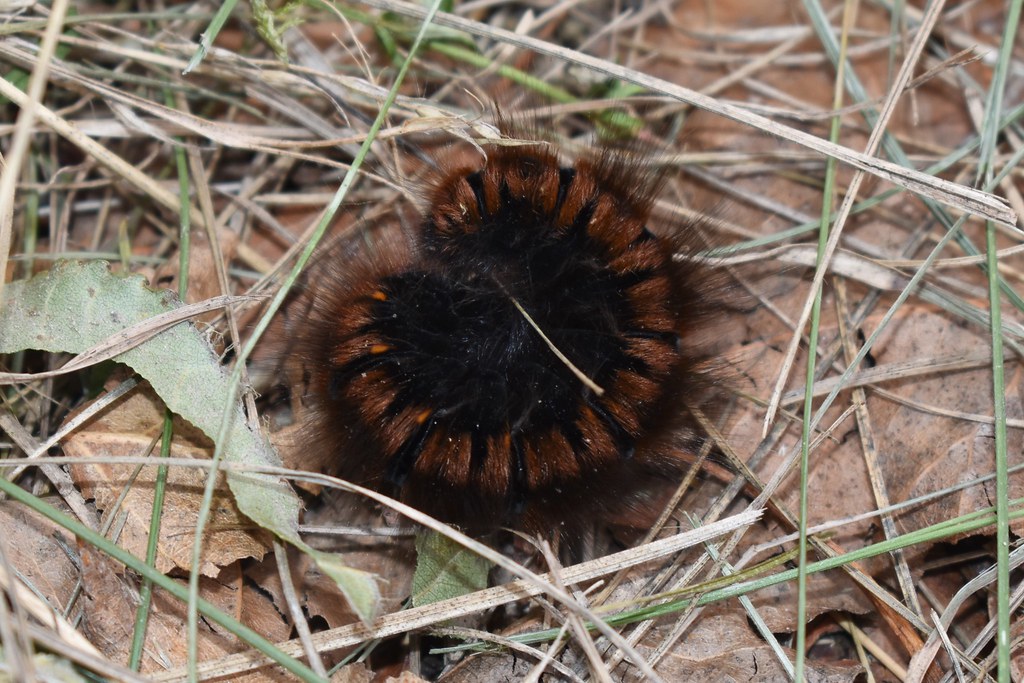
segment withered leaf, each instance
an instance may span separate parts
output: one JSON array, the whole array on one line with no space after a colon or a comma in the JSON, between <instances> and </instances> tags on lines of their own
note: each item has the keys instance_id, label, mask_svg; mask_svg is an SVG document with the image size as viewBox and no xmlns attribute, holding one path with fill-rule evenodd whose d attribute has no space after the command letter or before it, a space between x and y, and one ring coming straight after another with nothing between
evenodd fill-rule
<instances>
[{"instance_id":1,"label":"withered leaf","mask_svg":"<svg viewBox=\"0 0 1024 683\"><path fill-rule=\"evenodd\" d=\"M162 429L163 413L159 399L145 386L101 412L64 441L65 454L73 457L94 458L144 455ZM90 462L73 465L70 469L75 481L85 494L95 499L97 507L109 515L125 487L129 488L118 512L126 515L125 523L117 542L138 557L145 557L149 533L157 466L143 466L132 482L135 465ZM160 572L189 568L195 527L207 472L205 468L171 467L168 472L156 566ZM221 567L246 557L260 557L267 551L258 529L239 512L221 476L213 501L203 546L201 574L214 577ZM179 418L175 418L171 457L209 459L213 444L197 429Z\"/></svg>"}]
</instances>

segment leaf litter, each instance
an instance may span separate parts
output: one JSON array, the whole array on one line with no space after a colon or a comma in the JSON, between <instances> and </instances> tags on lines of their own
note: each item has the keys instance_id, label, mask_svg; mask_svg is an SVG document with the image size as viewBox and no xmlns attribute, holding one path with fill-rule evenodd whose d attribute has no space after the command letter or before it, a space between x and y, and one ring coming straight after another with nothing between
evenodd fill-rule
<instances>
[{"instance_id":1,"label":"leaf litter","mask_svg":"<svg viewBox=\"0 0 1024 683\"><path fill-rule=\"evenodd\" d=\"M134 211L136 196L111 191L110 177L87 166L77 177L96 186L53 185L42 219L63 199L72 208L32 252L16 246L11 254L26 259L88 245L164 281L178 257L167 235L177 216L158 207L181 207L143 157L163 158L171 152L157 125L185 122L173 131L205 146L211 185L236 293L263 291L332 188L328 173L347 159L337 146L315 147L321 139L357 139L362 125L323 96L332 91L370 115L383 77L367 77L361 65L386 69L389 29L319 16L299 29L318 56L344 74L305 64L285 69L230 23L195 75L178 83L212 109L167 113L162 96L113 74L85 73L74 61L61 62L49 90L45 123L118 126L118 135L82 147L130 161L109 165L124 183L155 201ZM961 303L987 312L982 273L971 265L946 268L927 285L940 288L940 304L913 295L874 349L869 362L888 371L864 385L877 463L865 461L862 425L847 410L853 392L845 392L820 424L811 462L809 524L841 521L879 508L870 480L873 467L895 504L992 474L991 374L985 365L928 372L927 362L985 351L988 333ZM680 3L658 16L613 18L603 5L546 16L537 33L552 45L577 45L593 19L615 27L586 45L585 51L619 63L619 53L643 56L639 71L699 90L709 86L722 100L781 114L778 121L822 137L834 75L804 13L794 7ZM882 619L864 589L842 570L812 577L809 588L810 680L852 680L866 665L877 680L894 680L934 627L926 610L944 605L965 582L991 564L991 528L914 546L905 555L917 589L913 601L901 593L889 555L863 561L855 568L877 579L893 605L923 603L905 632ZM676 151L700 156L701 171L726 182L728 199L674 166L669 190L687 208L713 207L724 223L712 240L725 245L774 234L810 219L821 205L821 161L771 137L662 99L653 111L629 103L630 114L656 124L686 120ZM766 256L737 268L737 302L714 347L729 363L736 406L722 426L726 443L744 460L763 451L753 470L768 482L797 446L796 404L785 404L775 441L761 439L759 423L807 291L807 263ZM893 295L872 290L875 259L890 264L919 262L941 233L918 201L899 195L849 220L841 248L854 252L856 269L837 265L825 281L819 383L845 369L837 315L848 316L855 346L873 331ZM938 70L904 97L890 128L922 168L971 137L971 78L987 82L1004 8L989 0L944 15L917 73L943 63L940 45L977 49L981 59ZM783 671L776 655L735 602L657 618L646 628L623 626L666 681L720 676L777 681ZM66 605L73 576L88 577L81 626L112 660L123 661L130 629L118 615L133 611L133 578L61 536L3 504L4 527L44 540L8 553L11 562L55 606ZM375 212L395 198L381 178L394 158L415 182L416 164L401 155L409 146L429 154L447 142L423 133L423 119L460 134L477 109L449 83L484 92L479 70L427 52L422 85L443 72L445 82L406 93L393 112L400 142L391 144L336 226L340 234L383 219ZM290 637L283 596L271 560L239 559L263 552L248 524L216 514L208 531L240 539L207 544L204 595L222 594L220 604L251 619L272 640ZM311 546L343 556L343 566L382 576L384 612L395 612L413 591L408 546L387 536L306 537ZM157 47L142 30L129 42L103 19L65 40L81 55L163 77L182 68L193 45L168 39ZM111 423L117 404L61 442L65 455L142 454L153 439L159 407L150 403L132 427ZM877 103L885 94L893 59L886 46L906 39L879 8L861 7L851 48L854 68ZM584 582L596 609L717 576L692 550L669 565L648 565L626 571L610 596ZM302 604L313 623L334 630L358 619L308 554L289 559ZM995 487L989 480L892 513L899 534L991 506ZM86 399L60 378L30 385L53 405L23 394L14 413L40 440ZM785 583L751 593L751 602L792 661L796 585ZM769 514L724 555L737 570L790 547L788 522ZM443 676L450 681L527 676L538 660L494 652L465 656ZM181 612L165 595L149 628L172 655L151 650L143 670L182 672ZM105 517L134 466L90 461L73 468L79 485ZM498 633L511 637L558 625L562 616L533 602L482 614L471 626L509 625ZM150 468L144 468L118 509L123 519L117 538L139 556ZM382 521L328 495L311 501L304 523L345 521L376 534ZM683 509L705 520L743 506L717 499L725 484L705 475L683 498ZM871 546L885 537L876 516L825 531L826 541L845 551ZM502 65L571 86L590 70L566 71L555 61L498 51ZM964 652L996 610L983 592L965 607L949 635ZM379 674L411 676L404 663L423 660L436 640L427 632L402 644L417 657L370 658ZM190 302L222 294L209 263L190 267ZM215 661L243 648L227 636L203 631L200 658ZM859 152L867 137L857 108L846 111L839 143ZM209 445L179 422L173 455L205 456ZM302 402L292 395L290 411L271 400L260 404L274 428L301 418ZM191 503L171 502L162 532L171 537L188 528ZM587 662L568 635L550 656L584 674ZM1019 367L1008 363L1008 416L1021 419ZM594 543L595 555L635 543L636 532L618 530ZM791 473L771 498L783 509L795 509L798 477ZM58 145L38 146L39 168L71 168ZM168 372L181 380L186 355L172 343L160 352ZM162 540L158 567L178 573L189 561ZM615 680L632 675L615 650L597 641ZM0 58L31 71L30 54L8 40ZM1020 284L1020 256L1008 251L1000 271L1013 288ZM563 132L588 124L552 107L552 125ZM38 184L21 187L15 216L27 218ZM52 319L58 325L85 318L82 306L68 306ZM587 111L600 96L603 78L587 78L595 90L575 104ZM205 19L176 22L170 36L202 31ZM984 647L960 662L969 672L988 665ZM1011 466L1021 458L1020 429L1009 429ZM1001 193L1013 204L1022 184L1019 168ZM191 380L159 397L171 407L175 393L204 388ZM844 309L832 285L844 277L852 306ZM969 161L943 176L969 185ZM145 126L122 115L138 96ZM203 469L174 467L176 488ZM883 181L871 180L859 199L889 189ZM91 92L91 108L66 108L83 92ZM487 20L508 29L511 16L495 10ZM304 109L273 109L274 98L301 103ZM678 513L669 519L666 533L689 526ZM824 9L838 29L841 6L835 2ZM964 234L980 245L980 225L969 222ZM1011 107L1020 103L1019 77L1006 98ZM284 141L303 137L304 161ZM874 654L853 663L863 637ZM75 554L93 561L96 571L75 568ZM786 390L801 391L803 378L792 372ZM255 382L273 398L272 382L261 381L257 361ZM845 618L858 623L860 636L846 636ZM1009 63L1016 74L1022 69L1019 44ZM1018 237L1005 230L1000 247L1016 246ZM211 313L203 323L221 331L222 320ZM1003 309L1009 323L1020 325L1020 312ZM1021 495L1018 474L1010 478L1011 496ZM445 593L435 624L456 595ZM240 107L218 109L216 93ZM283 534L298 537L297 522L287 521ZM56 332L83 342L86 330ZM165 331L127 354L171 336ZM206 344L203 363L220 364ZM910 361L925 367L913 375L903 368ZM504 549L529 558L525 545ZM222 132L204 137L208 121ZM57 139L40 127L39 141Z\"/></svg>"}]
</instances>

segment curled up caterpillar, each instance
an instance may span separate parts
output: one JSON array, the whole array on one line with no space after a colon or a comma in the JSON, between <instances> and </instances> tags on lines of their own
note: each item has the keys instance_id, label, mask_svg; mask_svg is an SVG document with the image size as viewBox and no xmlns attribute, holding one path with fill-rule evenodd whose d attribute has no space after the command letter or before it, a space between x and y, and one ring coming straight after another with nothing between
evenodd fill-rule
<instances>
[{"instance_id":1,"label":"curled up caterpillar","mask_svg":"<svg viewBox=\"0 0 1024 683\"><path fill-rule=\"evenodd\" d=\"M547 145L488 146L485 159L448 168L433 182L413 236L397 228L371 244L323 260L312 274L312 306L301 336L290 344L306 368L305 402L311 407L305 446L327 471L395 497L435 517L476 533L503 526L545 533L650 507L654 492L674 484L700 440L685 406L710 388L711 380L693 341L712 313L705 267L693 256L703 245L686 225L661 231L649 223L661 184L659 174L623 153L604 151L565 165Z\"/></svg>"}]
</instances>

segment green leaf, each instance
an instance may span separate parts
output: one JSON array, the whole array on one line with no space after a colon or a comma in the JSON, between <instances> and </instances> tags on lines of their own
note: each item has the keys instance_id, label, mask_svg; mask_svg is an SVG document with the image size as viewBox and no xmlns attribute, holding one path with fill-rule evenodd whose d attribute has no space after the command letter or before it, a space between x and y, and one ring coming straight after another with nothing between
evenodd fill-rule
<instances>
[{"instance_id":1,"label":"green leaf","mask_svg":"<svg viewBox=\"0 0 1024 683\"><path fill-rule=\"evenodd\" d=\"M392 62L397 61L399 57L397 44L394 37L391 32L382 26L374 25L373 30L384 51Z\"/></svg>"},{"instance_id":2,"label":"green leaf","mask_svg":"<svg viewBox=\"0 0 1024 683\"><path fill-rule=\"evenodd\" d=\"M303 544L304 550L313 557L319 569L332 579L343 593L346 599L355 612L365 623L369 620L363 615L375 615L379 609L379 605L381 598L374 575L346 566L339 560L338 556L318 551Z\"/></svg>"},{"instance_id":3,"label":"green leaf","mask_svg":"<svg viewBox=\"0 0 1024 683\"><path fill-rule=\"evenodd\" d=\"M416 607L464 595L486 588L488 574L493 564L437 532L428 532L416 536L417 563L412 584L412 604Z\"/></svg>"},{"instance_id":4,"label":"green leaf","mask_svg":"<svg viewBox=\"0 0 1024 683\"><path fill-rule=\"evenodd\" d=\"M380 20L373 25L379 39L386 40L396 51L391 57L396 60L398 42L405 44L412 43L422 28L420 22L400 14L391 12L386 12L381 15ZM432 45L439 42L458 44L468 49L478 52L476 44L471 37L467 36L464 32L449 27L432 24L426 28L423 39L426 45ZM386 33L386 38L381 35Z\"/></svg>"},{"instance_id":5,"label":"green leaf","mask_svg":"<svg viewBox=\"0 0 1024 683\"><path fill-rule=\"evenodd\" d=\"M181 306L172 292L151 290L141 276L113 274L105 262L95 261L85 263L65 261L29 280L6 284L0 311L0 355L34 348L51 352L81 353L130 326ZM211 407L226 405L232 389L225 371L209 343L191 323L183 321L113 358L145 378L168 407L216 441L221 418ZM343 571L336 557L313 551L300 537L297 524L302 502L287 482L276 475L248 472L229 471L226 478L240 510L252 521L313 556L324 571L335 579L358 616L368 624L375 616L379 607L379 592L373 576L356 570ZM248 427L237 398L224 452L224 462L263 467L281 467L281 461L271 444Z\"/></svg>"}]
</instances>

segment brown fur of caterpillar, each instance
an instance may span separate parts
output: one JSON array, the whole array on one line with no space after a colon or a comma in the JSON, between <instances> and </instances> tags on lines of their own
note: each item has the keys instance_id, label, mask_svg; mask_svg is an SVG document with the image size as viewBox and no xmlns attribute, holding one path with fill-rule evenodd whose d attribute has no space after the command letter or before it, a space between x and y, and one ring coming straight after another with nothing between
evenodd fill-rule
<instances>
[{"instance_id":1,"label":"brown fur of caterpillar","mask_svg":"<svg viewBox=\"0 0 1024 683\"><path fill-rule=\"evenodd\" d=\"M549 534L598 520L645 512L691 461L702 439L683 405L697 403L714 391L715 373L695 342L714 319L717 278L694 256L706 246L689 226L650 226L652 206L662 187L661 176L632 154L604 150L568 165L546 145L487 146L485 159L456 163L439 172L426 193L425 209L411 235L397 226L378 231L370 243L349 242L322 255L308 277L309 315L289 343L289 355L305 369L300 398L308 408L301 444L302 463L388 494L446 522L478 534L502 526Z\"/></svg>"}]
</instances>

